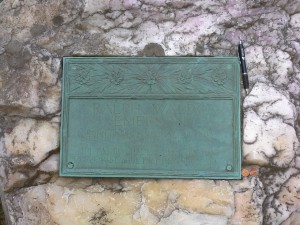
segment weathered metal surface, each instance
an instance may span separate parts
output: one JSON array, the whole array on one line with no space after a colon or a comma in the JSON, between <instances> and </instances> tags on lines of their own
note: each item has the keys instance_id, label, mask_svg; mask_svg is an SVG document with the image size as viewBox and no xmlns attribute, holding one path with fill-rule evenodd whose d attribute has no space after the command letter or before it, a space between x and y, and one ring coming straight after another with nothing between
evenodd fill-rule
<instances>
[{"instance_id":1,"label":"weathered metal surface","mask_svg":"<svg viewBox=\"0 0 300 225\"><path fill-rule=\"evenodd\" d=\"M240 129L240 76L238 59L234 57L152 57L148 58L128 57L65 57L63 61L63 85L62 108L61 137L61 154L60 175L65 176L96 177L145 177L168 178L198 178L231 179L240 178L241 164Z\"/></svg>"}]
</instances>

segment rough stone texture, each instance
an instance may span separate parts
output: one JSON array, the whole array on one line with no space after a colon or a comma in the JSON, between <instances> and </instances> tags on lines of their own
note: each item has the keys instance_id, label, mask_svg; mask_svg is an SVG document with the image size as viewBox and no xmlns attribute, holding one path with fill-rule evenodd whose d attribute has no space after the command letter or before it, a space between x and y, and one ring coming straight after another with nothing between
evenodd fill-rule
<instances>
[{"instance_id":1,"label":"rough stone texture","mask_svg":"<svg viewBox=\"0 0 300 225\"><path fill-rule=\"evenodd\" d=\"M0 225L5 225L5 215L3 209L2 204L0 204Z\"/></svg>"},{"instance_id":2,"label":"rough stone texture","mask_svg":"<svg viewBox=\"0 0 300 225\"><path fill-rule=\"evenodd\" d=\"M300 4L299 0L150 0L59 0L55 1L39 0L24 1L18 0L0 1L0 177L1 195L9 224L26 225L108 224L210 225L300 225L300 152L299 145L300 123ZM243 104L243 167L258 169L258 175L246 177L239 181L106 179L71 179L58 177L61 73L61 56L80 55L174 56L197 55L235 55L239 37L244 38L250 79L250 95L242 94Z\"/></svg>"}]
</instances>

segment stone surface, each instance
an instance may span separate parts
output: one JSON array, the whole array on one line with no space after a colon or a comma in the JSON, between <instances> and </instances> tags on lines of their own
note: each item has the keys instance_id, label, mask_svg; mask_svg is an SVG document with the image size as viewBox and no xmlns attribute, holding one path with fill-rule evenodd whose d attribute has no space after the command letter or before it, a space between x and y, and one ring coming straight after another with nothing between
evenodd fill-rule
<instances>
[{"instance_id":1,"label":"stone surface","mask_svg":"<svg viewBox=\"0 0 300 225\"><path fill-rule=\"evenodd\" d=\"M14 223L19 224L27 223L36 224L102 224L157 224L204 224L227 224L228 219L233 213L233 196L229 183L224 181L219 182L194 180L195 181L165 180L158 181L148 180L109 180L109 179L94 181L90 179L73 180L59 179L54 183L41 185L35 187L27 188L17 191L19 199L15 199L11 194L7 197L23 211L23 217L18 217L15 211L10 211L11 219ZM41 216L37 218L36 213L43 211ZM188 189L189 194L186 195Z\"/></svg>"},{"instance_id":2,"label":"stone surface","mask_svg":"<svg viewBox=\"0 0 300 225\"><path fill-rule=\"evenodd\" d=\"M0 187L8 222L16 225L71 224L122 224L197 225L201 224L266 225L298 225L300 206L300 151L299 146L300 124L300 66L300 4L298 0L262 0L258 1L234 0L173 0L103 0L59 0L55 1L37 0L28 1L12 0L0 1ZM250 83L250 95L242 93L243 107L243 167L257 169L259 175L246 177L239 181L117 179L82 179L60 178L58 174L61 71L61 60L63 56L99 55L154 56L236 55L239 37L244 38Z\"/></svg>"},{"instance_id":3,"label":"stone surface","mask_svg":"<svg viewBox=\"0 0 300 225\"><path fill-rule=\"evenodd\" d=\"M244 162L262 165L269 165L281 167L286 167L295 166L295 157L299 147L299 142L294 128L294 124L297 115L295 106L289 96L287 92L280 92L280 90L276 90L271 84L259 83L256 83L251 92L244 100L244 129L243 146Z\"/></svg>"},{"instance_id":4,"label":"stone surface","mask_svg":"<svg viewBox=\"0 0 300 225\"><path fill-rule=\"evenodd\" d=\"M59 144L59 124L56 122L41 121L33 119L21 119L15 126L14 128L5 129L5 131L1 143L2 150L0 153L0 159L2 163L0 167L0 172L2 175L2 179L1 186L6 190L24 186L26 184L33 178L38 175L36 169L41 163L40 167L41 171L50 172L52 166L52 171L57 171L58 167L57 165L50 165L53 164L58 163L58 155L56 160L51 154L57 152ZM49 155L50 155L49 159L45 161ZM51 162L48 162L50 158Z\"/></svg>"},{"instance_id":5,"label":"stone surface","mask_svg":"<svg viewBox=\"0 0 300 225\"><path fill-rule=\"evenodd\" d=\"M234 198L235 206L235 213L230 220L229 224L236 225L251 225L262 224L263 218L262 205L266 196L264 191L264 187L262 183L258 177L250 177L245 179L242 181L235 181L231 182L232 187L234 192L235 200Z\"/></svg>"}]
</instances>

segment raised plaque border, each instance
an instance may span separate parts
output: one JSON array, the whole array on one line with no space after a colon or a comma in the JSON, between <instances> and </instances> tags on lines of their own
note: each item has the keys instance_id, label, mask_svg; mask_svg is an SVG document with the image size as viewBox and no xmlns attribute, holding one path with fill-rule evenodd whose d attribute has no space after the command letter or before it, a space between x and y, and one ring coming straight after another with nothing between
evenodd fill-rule
<instances>
[{"instance_id":1,"label":"raised plaque border","mask_svg":"<svg viewBox=\"0 0 300 225\"><path fill-rule=\"evenodd\" d=\"M216 179L241 179L241 155L240 112L240 69L239 62L237 57L63 57L63 64L62 91L62 104L61 133L60 144L61 148L60 155L60 176L77 177L116 177L149 178L193 178ZM78 93L70 90L70 78L68 74L72 65L81 64L125 64L131 62L145 64L184 64L186 67L186 64L219 64L221 69L223 65L231 65L233 70L233 90L218 90L194 94L190 93L176 94L178 93L161 93L171 98L183 98L188 97L191 99L229 99L233 102L234 108L239 110L233 110L234 130L233 138L234 142L233 156L233 170L225 170L221 172L209 171L196 171L188 173L174 170L170 171L150 171L144 172L132 170L110 170L86 168L87 169L79 169L73 168L68 159L68 148L67 144L68 128L68 123L69 99L91 98L104 99L124 98L132 99L133 97L136 99L158 99L162 96L158 94L133 93L126 96L111 93L97 94L91 95L91 93ZM219 82L216 78L214 81Z\"/></svg>"}]
</instances>

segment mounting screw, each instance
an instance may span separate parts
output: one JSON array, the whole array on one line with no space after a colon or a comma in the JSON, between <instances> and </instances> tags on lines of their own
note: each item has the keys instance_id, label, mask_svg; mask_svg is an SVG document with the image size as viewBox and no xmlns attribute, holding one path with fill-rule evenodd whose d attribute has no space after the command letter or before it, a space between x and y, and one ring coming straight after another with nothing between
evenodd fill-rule
<instances>
[{"instance_id":1,"label":"mounting screw","mask_svg":"<svg viewBox=\"0 0 300 225\"><path fill-rule=\"evenodd\" d=\"M68 162L67 167L70 169L74 168L74 163L72 162Z\"/></svg>"},{"instance_id":2,"label":"mounting screw","mask_svg":"<svg viewBox=\"0 0 300 225\"><path fill-rule=\"evenodd\" d=\"M228 171L232 171L233 168L232 165L228 164L226 167L227 172Z\"/></svg>"}]
</instances>

